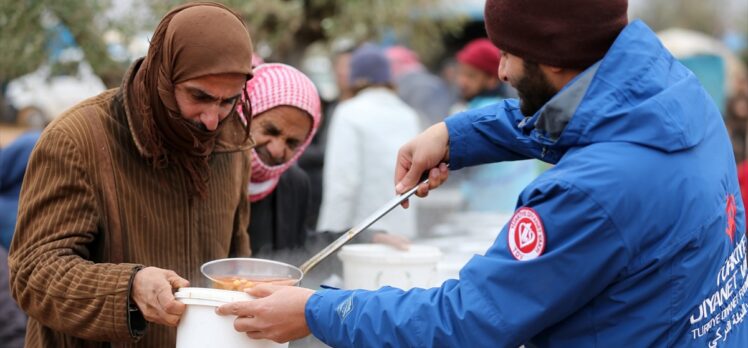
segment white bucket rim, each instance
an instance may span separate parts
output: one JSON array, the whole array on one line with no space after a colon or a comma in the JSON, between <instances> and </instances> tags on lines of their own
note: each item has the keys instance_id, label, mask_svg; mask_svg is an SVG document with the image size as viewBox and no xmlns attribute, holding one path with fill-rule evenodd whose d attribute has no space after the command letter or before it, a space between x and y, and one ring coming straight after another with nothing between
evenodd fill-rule
<instances>
[{"instance_id":1,"label":"white bucket rim","mask_svg":"<svg viewBox=\"0 0 748 348\"><path fill-rule=\"evenodd\" d=\"M219 289L209 288L186 287L184 288L180 288L174 295L177 300L189 305L200 305L217 307L227 303L242 301L248 301L254 299L250 295L244 292Z\"/></svg>"}]
</instances>

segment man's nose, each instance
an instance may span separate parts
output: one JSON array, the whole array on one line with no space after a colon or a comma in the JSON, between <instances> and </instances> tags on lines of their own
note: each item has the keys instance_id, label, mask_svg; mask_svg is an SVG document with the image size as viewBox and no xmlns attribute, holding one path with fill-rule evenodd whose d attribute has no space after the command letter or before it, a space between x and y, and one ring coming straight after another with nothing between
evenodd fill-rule
<instances>
[{"instance_id":1,"label":"man's nose","mask_svg":"<svg viewBox=\"0 0 748 348\"><path fill-rule=\"evenodd\" d=\"M508 77L506 73L506 59L502 59L500 62L499 67L497 72L498 74L498 76L501 81L508 82Z\"/></svg>"},{"instance_id":2,"label":"man's nose","mask_svg":"<svg viewBox=\"0 0 748 348\"><path fill-rule=\"evenodd\" d=\"M267 145L267 149L275 165L285 163L285 157L286 149L285 145L283 145L282 141L278 139L274 139Z\"/></svg>"},{"instance_id":3,"label":"man's nose","mask_svg":"<svg viewBox=\"0 0 748 348\"><path fill-rule=\"evenodd\" d=\"M200 122L204 125L207 130L212 131L216 130L218 124L220 120L219 112L218 108L210 107L200 115Z\"/></svg>"}]
</instances>

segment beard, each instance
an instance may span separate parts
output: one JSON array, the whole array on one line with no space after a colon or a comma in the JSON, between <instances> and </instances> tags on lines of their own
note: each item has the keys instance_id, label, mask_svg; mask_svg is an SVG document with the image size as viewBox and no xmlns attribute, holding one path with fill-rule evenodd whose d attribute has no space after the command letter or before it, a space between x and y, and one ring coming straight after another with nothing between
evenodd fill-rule
<instances>
[{"instance_id":1,"label":"beard","mask_svg":"<svg viewBox=\"0 0 748 348\"><path fill-rule=\"evenodd\" d=\"M514 87L517 90L520 101L520 110L524 116L532 116L550 100L558 91L550 83L538 64L532 62L524 61L523 66L524 70L524 74Z\"/></svg>"}]
</instances>

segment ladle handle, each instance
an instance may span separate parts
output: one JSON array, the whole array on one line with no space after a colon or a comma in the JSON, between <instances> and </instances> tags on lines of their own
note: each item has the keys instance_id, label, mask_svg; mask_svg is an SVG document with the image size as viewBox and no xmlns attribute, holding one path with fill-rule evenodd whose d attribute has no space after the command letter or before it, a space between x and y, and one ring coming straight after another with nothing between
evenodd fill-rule
<instances>
[{"instance_id":1,"label":"ladle handle","mask_svg":"<svg viewBox=\"0 0 748 348\"><path fill-rule=\"evenodd\" d=\"M430 181L426 179L420 182L408 191L400 195L393 198L375 212L360 223L350 229L340 237L305 262L300 267L301 271L305 274L311 269L324 259L340 248L361 232L377 221L415 193L420 185Z\"/></svg>"}]
</instances>

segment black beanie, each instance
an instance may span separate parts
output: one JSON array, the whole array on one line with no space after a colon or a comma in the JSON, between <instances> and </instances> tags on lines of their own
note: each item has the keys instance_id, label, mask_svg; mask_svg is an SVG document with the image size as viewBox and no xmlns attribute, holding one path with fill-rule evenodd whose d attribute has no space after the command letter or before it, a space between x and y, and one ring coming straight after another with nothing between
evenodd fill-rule
<instances>
[{"instance_id":1,"label":"black beanie","mask_svg":"<svg viewBox=\"0 0 748 348\"><path fill-rule=\"evenodd\" d=\"M623 0L487 0L484 14L486 31L491 41L500 49L526 60L547 65L565 68L582 69L589 67L604 56L620 32L628 23L627 14L628 0Z\"/></svg>"}]
</instances>

